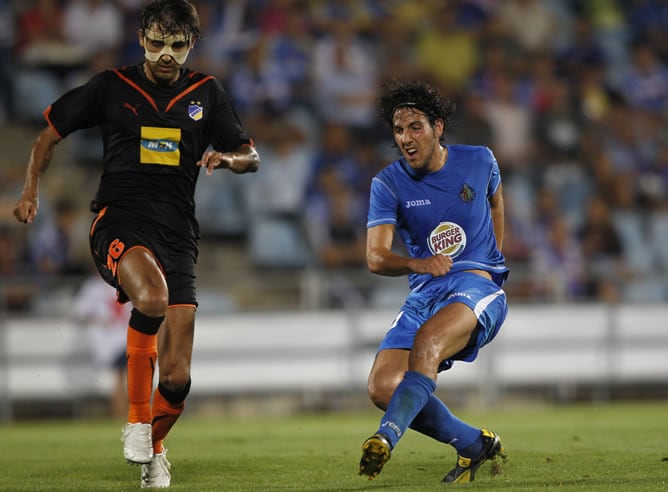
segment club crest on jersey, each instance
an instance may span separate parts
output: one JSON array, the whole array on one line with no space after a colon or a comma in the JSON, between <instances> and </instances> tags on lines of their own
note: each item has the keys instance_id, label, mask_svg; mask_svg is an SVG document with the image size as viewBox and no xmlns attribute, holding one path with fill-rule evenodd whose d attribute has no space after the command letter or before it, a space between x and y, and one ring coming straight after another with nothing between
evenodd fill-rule
<instances>
[{"instance_id":1,"label":"club crest on jersey","mask_svg":"<svg viewBox=\"0 0 668 492\"><path fill-rule=\"evenodd\" d=\"M462 186L462 187L459 193L460 200L461 198L465 203L469 203L472 202L476 195L474 190L466 183Z\"/></svg>"},{"instance_id":2,"label":"club crest on jersey","mask_svg":"<svg viewBox=\"0 0 668 492\"><path fill-rule=\"evenodd\" d=\"M203 108L199 102L192 101L188 107L188 114L191 119L195 121L200 121L203 117Z\"/></svg>"},{"instance_id":3,"label":"club crest on jersey","mask_svg":"<svg viewBox=\"0 0 668 492\"><path fill-rule=\"evenodd\" d=\"M430 234L428 240L428 245L432 254L440 254L454 258L456 257L465 249L467 240L465 232L462 227L455 223L449 222L441 222Z\"/></svg>"}]
</instances>

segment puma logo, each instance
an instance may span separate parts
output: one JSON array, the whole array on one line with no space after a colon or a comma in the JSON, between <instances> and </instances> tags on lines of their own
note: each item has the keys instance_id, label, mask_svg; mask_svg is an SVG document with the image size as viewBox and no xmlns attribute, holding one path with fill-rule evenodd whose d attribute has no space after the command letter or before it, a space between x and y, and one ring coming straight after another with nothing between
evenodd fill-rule
<instances>
[{"instance_id":1,"label":"puma logo","mask_svg":"<svg viewBox=\"0 0 668 492\"><path fill-rule=\"evenodd\" d=\"M135 115L136 116L138 116L138 112L137 109L139 106L139 104L133 106L126 102L124 102L123 105L123 107L128 109L132 111Z\"/></svg>"}]
</instances>

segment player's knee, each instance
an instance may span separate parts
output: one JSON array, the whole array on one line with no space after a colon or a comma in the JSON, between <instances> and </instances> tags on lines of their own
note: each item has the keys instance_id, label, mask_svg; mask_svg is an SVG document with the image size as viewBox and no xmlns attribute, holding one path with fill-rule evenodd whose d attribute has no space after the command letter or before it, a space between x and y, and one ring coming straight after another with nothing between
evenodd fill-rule
<instances>
[{"instance_id":1,"label":"player's knee","mask_svg":"<svg viewBox=\"0 0 668 492\"><path fill-rule=\"evenodd\" d=\"M368 381L367 389L369 397L376 407L385 410L388 406L393 393L400 381L395 378L373 378Z\"/></svg>"},{"instance_id":2,"label":"player's knee","mask_svg":"<svg viewBox=\"0 0 668 492\"><path fill-rule=\"evenodd\" d=\"M172 391L178 392L181 388L190 387L190 373L188 365L184 362L180 362L178 358L174 359L162 358L159 363L159 384Z\"/></svg>"},{"instance_id":3,"label":"player's knee","mask_svg":"<svg viewBox=\"0 0 668 492\"><path fill-rule=\"evenodd\" d=\"M191 381L189 377L185 382L179 382L175 381L163 382L161 381L158 385L158 390L163 397L170 403L173 405L178 405L185 401L186 398L190 391L191 385Z\"/></svg>"},{"instance_id":4,"label":"player's knee","mask_svg":"<svg viewBox=\"0 0 668 492\"><path fill-rule=\"evenodd\" d=\"M165 316L168 306L168 294L166 290L145 288L136 293L131 300L135 308L150 316Z\"/></svg>"},{"instance_id":5,"label":"player's knee","mask_svg":"<svg viewBox=\"0 0 668 492\"><path fill-rule=\"evenodd\" d=\"M464 348L465 344L461 344L459 339L447 338L427 330L419 330L414 340L414 344L410 352L409 359L409 367L415 370L432 369L437 367L444 358L457 352Z\"/></svg>"}]
</instances>

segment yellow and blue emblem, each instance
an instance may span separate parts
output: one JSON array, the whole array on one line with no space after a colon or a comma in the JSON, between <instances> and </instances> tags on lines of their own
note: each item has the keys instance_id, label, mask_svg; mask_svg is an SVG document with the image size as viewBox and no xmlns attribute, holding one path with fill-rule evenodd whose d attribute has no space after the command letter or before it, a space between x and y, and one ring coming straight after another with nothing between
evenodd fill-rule
<instances>
[{"instance_id":1,"label":"yellow and blue emblem","mask_svg":"<svg viewBox=\"0 0 668 492\"><path fill-rule=\"evenodd\" d=\"M191 119L195 121L200 121L203 117L203 108L199 103L191 102L191 103L188 107L188 114Z\"/></svg>"}]
</instances>

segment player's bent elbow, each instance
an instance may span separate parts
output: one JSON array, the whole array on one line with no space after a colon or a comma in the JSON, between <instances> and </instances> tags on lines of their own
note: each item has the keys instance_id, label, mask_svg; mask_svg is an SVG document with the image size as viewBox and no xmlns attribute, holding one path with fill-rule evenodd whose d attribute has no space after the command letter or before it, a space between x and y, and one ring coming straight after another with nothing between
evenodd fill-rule
<instances>
[{"instance_id":1,"label":"player's bent elbow","mask_svg":"<svg viewBox=\"0 0 668 492\"><path fill-rule=\"evenodd\" d=\"M381 274L383 270L382 267L382 262L367 257L367 266L369 271L374 274Z\"/></svg>"}]
</instances>

